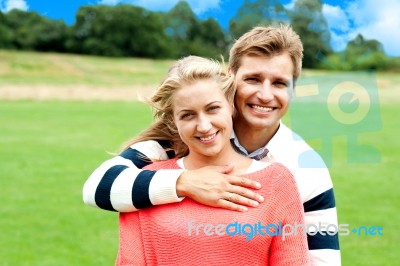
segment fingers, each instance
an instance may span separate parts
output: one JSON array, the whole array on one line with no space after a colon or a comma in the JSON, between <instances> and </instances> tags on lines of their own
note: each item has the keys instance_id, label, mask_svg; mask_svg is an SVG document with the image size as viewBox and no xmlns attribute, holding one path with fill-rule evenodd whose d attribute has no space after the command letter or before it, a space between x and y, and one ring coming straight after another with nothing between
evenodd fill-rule
<instances>
[{"instance_id":1,"label":"fingers","mask_svg":"<svg viewBox=\"0 0 400 266\"><path fill-rule=\"evenodd\" d=\"M240 187L236 187L236 192L227 192L229 196L224 200L226 200L233 203L244 206L254 207L258 207L260 202L264 200L262 196L250 191L242 193L237 191L242 191Z\"/></svg>"},{"instance_id":2,"label":"fingers","mask_svg":"<svg viewBox=\"0 0 400 266\"><path fill-rule=\"evenodd\" d=\"M235 211L244 212L248 211L248 208L246 206L242 206L229 201L224 199L220 199L218 204L217 207L218 207L229 210Z\"/></svg>"},{"instance_id":3,"label":"fingers","mask_svg":"<svg viewBox=\"0 0 400 266\"><path fill-rule=\"evenodd\" d=\"M220 198L218 203L217 206L225 209L242 212L248 211L248 208L245 206L254 207L258 207L259 205L258 201L251 200L241 195L235 194L237 193L226 192L224 198Z\"/></svg>"},{"instance_id":4,"label":"fingers","mask_svg":"<svg viewBox=\"0 0 400 266\"><path fill-rule=\"evenodd\" d=\"M247 206L257 207L259 202L260 203L264 201L264 200L263 196L247 188L252 188L259 189L261 186L261 184L255 181L242 177L230 176L229 178L228 176L228 181L231 185L228 191L237 195L232 202L236 202Z\"/></svg>"},{"instance_id":5,"label":"fingers","mask_svg":"<svg viewBox=\"0 0 400 266\"><path fill-rule=\"evenodd\" d=\"M209 166L194 170L187 170L178 178L176 187L177 195L189 197L197 202L205 205L237 211L247 211L249 207L256 207L265 199L259 194L252 190L261 188L260 183L243 177L226 174L216 171L216 167L211 167Z\"/></svg>"},{"instance_id":6,"label":"fingers","mask_svg":"<svg viewBox=\"0 0 400 266\"><path fill-rule=\"evenodd\" d=\"M243 187L246 187L254 189L259 189L261 188L261 184L258 182L244 177L230 176L229 175L228 179L231 184Z\"/></svg>"}]
</instances>

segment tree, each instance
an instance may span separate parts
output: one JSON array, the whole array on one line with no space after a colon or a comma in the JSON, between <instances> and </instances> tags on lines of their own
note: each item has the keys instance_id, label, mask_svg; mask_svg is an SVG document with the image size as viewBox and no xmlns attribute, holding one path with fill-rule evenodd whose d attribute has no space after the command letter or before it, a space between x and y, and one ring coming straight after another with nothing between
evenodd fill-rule
<instances>
[{"instance_id":1,"label":"tree","mask_svg":"<svg viewBox=\"0 0 400 266\"><path fill-rule=\"evenodd\" d=\"M330 41L330 33L327 22L322 13L322 4L320 0L296 0L293 11L290 14L291 22L293 29L300 35L304 49L304 55L303 66L311 68L316 67L319 63L318 54L328 55L332 51L329 43Z\"/></svg>"},{"instance_id":2,"label":"tree","mask_svg":"<svg viewBox=\"0 0 400 266\"><path fill-rule=\"evenodd\" d=\"M7 26L6 19L5 15L1 12L0 13L0 48L12 48L13 46L12 41L13 37L12 30Z\"/></svg>"},{"instance_id":3,"label":"tree","mask_svg":"<svg viewBox=\"0 0 400 266\"><path fill-rule=\"evenodd\" d=\"M10 29L12 29L12 47L19 49L26 50L56 51L64 51L65 46L64 45L66 38L66 32L67 28L64 22L60 21L54 21L43 17L35 12L27 12L16 9L13 9L5 15L5 25Z\"/></svg>"},{"instance_id":4,"label":"tree","mask_svg":"<svg viewBox=\"0 0 400 266\"><path fill-rule=\"evenodd\" d=\"M189 32L188 39L189 43L189 53L208 57L213 58L217 58L220 56L225 54L227 50L227 45L228 45L225 34L215 19L211 18L197 23L197 26L191 28Z\"/></svg>"},{"instance_id":5,"label":"tree","mask_svg":"<svg viewBox=\"0 0 400 266\"><path fill-rule=\"evenodd\" d=\"M167 34L172 40L174 47L174 57L182 57L191 54L215 58L224 53L227 47L227 43L225 34L216 20L211 18L201 21L198 19L186 1L180 1L168 12L165 15L165 30Z\"/></svg>"},{"instance_id":6,"label":"tree","mask_svg":"<svg viewBox=\"0 0 400 266\"><path fill-rule=\"evenodd\" d=\"M76 23L72 30L72 38L68 43L68 47L76 52L81 53L111 56L132 56L158 58L169 56L168 38L164 32L162 22L160 16L142 8L129 5L119 5L114 7L99 5L101 6L86 6L79 9L76 16Z\"/></svg>"},{"instance_id":7,"label":"tree","mask_svg":"<svg viewBox=\"0 0 400 266\"><path fill-rule=\"evenodd\" d=\"M383 45L379 41L375 40L366 40L360 33L354 39L348 42L345 52L345 56L347 63L351 69L355 70L366 69L386 69L389 65L389 61L386 57L384 53Z\"/></svg>"},{"instance_id":8,"label":"tree","mask_svg":"<svg viewBox=\"0 0 400 266\"><path fill-rule=\"evenodd\" d=\"M175 46L174 53L174 57L180 57L185 56L191 54L190 47L190 43L195 37L193 32L199 25L198 19L188 4L184 1L179 1L165 16L165 30L167 34L172 40Z\"/></svg>"},{"instance_id":9,"label":"tree","mask_svg":"<svg viewBox=\"0 0 400 266\"><path fill-rule=\"evenodd\" d=\"M288 20L287 12L283 5L277 0L257 0L253 2L249 0L245 0L243 4L239 9L235 17L230 20L229 30L232 37L234 38L238 38L246 32L255 26L259 25L263 25L276 24L283 22L287 22Z\"/></svg>"}]
</instances>

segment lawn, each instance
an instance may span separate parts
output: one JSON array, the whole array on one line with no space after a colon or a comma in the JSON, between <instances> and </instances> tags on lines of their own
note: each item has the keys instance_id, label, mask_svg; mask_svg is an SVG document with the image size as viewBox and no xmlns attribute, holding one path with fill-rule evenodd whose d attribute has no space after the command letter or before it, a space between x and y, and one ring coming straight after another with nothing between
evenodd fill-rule
<instances>
[{"instance_id":1,"label":"lawn","mask_svg":"<svg viewBox=\"0 0 400 266\"><path fill-rule=\"evenodd\" d=\"M151 119L149 108L139 103L99 102L32 102L28 101L4 102L0 103L0 159L2 199L0 226L2 234L0 241L0 265L113 265L117 251L118 239L117 214L84 206L81 199L82 186L86 178L97 165L110 156L107 152L115 152L123 141L139 132ZM398 127L397 118L391 114L397 113L399 108L395 105L381 105L382 123L382 130L368 135L365 141L375 146L381 153L380 162L352 164L348 162L344 153L347 142L345 138L338 138L334 141L335 149L331 171L335 189L339 218L339 222L349 224L350 228L362 226L382 226L384 236L358 236L353 234L341 237L340 241L342 253L343 265L393 265L397 251L396 245L400 240L394 229L399 222L400 201L397 196L400 185L398 167L400 142L397 136Z\"/></svg>"},{"instance_id":2,"label":"lawn","mask_svg":"<svg viewBox=\"0 0 400 266\"><path fill-rule=\"evenodd\" d=\"M151 120L149 107L136 103L68 102L0 102L0 161L1 177L0 181L2 205L0 209L0 226L2 234L0 238L0 265L112 265L117 251L118 238L117 213L104 212L85 206L82 201L82 187L85 180L94 168L103 160L110 157L109 152L116 152L125 139L138 133L141 128Z\"/></svg>"},{"instance_id":3,"label":"lawn","mask_svg":"<svg viewBox=\"0 0 400 266\"><path fill-rule=\"evenodd\" d=\"M132 58L112 58L93 56L47 53L12 51L0 50L0 85L7 85L11 84L16 85L39 85L44 83L48 86L54 86L75 85L97 87L127 87L137 85L152 85L159 82L161 77L166 73L166 69L171 65L172 60L156 60Z\"/></svg>"}]
</instances>

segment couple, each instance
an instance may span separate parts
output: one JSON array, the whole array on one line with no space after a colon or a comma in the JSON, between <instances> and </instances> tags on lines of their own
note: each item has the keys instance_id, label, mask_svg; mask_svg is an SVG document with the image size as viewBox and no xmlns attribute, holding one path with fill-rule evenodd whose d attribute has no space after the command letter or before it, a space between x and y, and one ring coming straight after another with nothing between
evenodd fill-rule
<instances>
[{"instance_id":1,"label":"couple","mask_svg":"<svg viewBox=\"0 0 400 266\"><path fill-rule=\"evenodd\" d=\"M152 99L158 106L158 120L151 129L146 131L128 148L118 156L105 162L96 169L86 182L84 188L84 201L88 204L108 210L116 210L122 212L131 212L155 205L181 201L183 196L191 198L179 203L154 207L134 213L121 214L121 230L129 228L129 221L137 227L128 230L136 239L140 239L143 229L141 222L151 222L153 218L156 225L162 222L175 224L185 219L186 232L176 231L182 234L187 233L188 221L196 217L188 215L176 216L195 203L200 212L204 209L213 220L228 222L241 221L245 223L258 222L267 223L277 218L276 212L287 211L296 218L290 221L300 223L302 219L296 216L301 208L280 209L280 204L286 205L286 200L277 205L275 196L282 195L278 192L281 185L285 182L284 194L296 204L296 187L292 187L290 174L280 165L248 160L233 153L231 158L216 157L217 151L231 154L232 147L238 152L258 160L267 161L271 154L277 162L281 162L293 172L305 213L305 225L337 225L336 211L331 180L327 168L300 168L297 159L302 152L312 150L304 141L293 140L293 133L279 121L288 109L289 94L294 88L294 82L299 77L301 69L302 47L299 37L287 25L276 28L255 28L238 39L230 51L229 69L231 76L230 81L238 88L235 96L234 133L229 135L232 146L219 144L229 130L226 119L215 124L201 120L196 133L205 135L186 137L190 132L187 119L199 119L193 111L201 95L211 99L211 92L203 92L198 96L185 96L193 100L182 100L181 105L188 104L189 114L185 114L183 119L172 117L177 129L181 124L183 133L175 134L166 124L168 112L174 114L176 107L169 111L159 104L167 97L166 92ZM322 226L319 233L314 227L310 227L312 232L308 237L309 256L313 265L340 265L340 256L337 234L327 234ZM175 168L171 170L139 170L150 163L147 158L163 160L177 156L181 158L188 154L180 140L180 136L190 149L189 155L177 161L170 161L161 168ZM257 249L251 248L250 253L254 252L264 259L291 260L292 255L278 258L279 251L268 253L268 250L276 250L270 242L261 247L271 247L259 254ZM224 165L234 162L233 173L223 174L207 167L198 168L211 163L215 165ZM283 248L291 248L301 253L304 239L293 237L293 241L299 241L297 246L284 242ZM196 224L212 222L204 214L200 219L196 220ZM179 88L178 81L174 80L166 89ZM166 249L176 250L168 244L168 239L161 239ZM265 197L265 203L259 194L247 188L258 189ZM241 249L235 246L235 251L230 250L227 259ZM178 70L176 64L169 73L167 79ZM186 86L176 91L178 96L186 90ZM233 237L229 241L242 241L241 237ZM214 112L221 107L210 107L210 112ZM207 78L199 80L196 85L203 84ZM121 249L125 242L121 233ZM223 209L237 210L242 212L229 212ZM211 209L206 206L222 207L220 209ZM267 174L262 179L256 173ZM166 102L171 108L175 102ZM260 241L273 241L264 237ZM162 217L175 217L175 220L167 219ZM159 163L149 167L161 167ZM208 206L197 205L194 201L201 203ZM188 160L193 155L197 158ZM208 241L202 238L197 241ZM196 83L188 83L189 87ZM175 95L171 100L177 100ZM123 219L129 216L133 219ZM248 246L244 249L249 252Z\"/></svg>"}]
</instances>

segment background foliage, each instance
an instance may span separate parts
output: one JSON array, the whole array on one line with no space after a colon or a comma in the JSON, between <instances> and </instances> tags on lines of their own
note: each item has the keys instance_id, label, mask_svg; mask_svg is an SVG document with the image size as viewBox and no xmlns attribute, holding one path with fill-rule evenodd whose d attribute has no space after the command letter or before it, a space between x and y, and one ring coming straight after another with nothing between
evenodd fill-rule
<instances>
[{"instance_id":1,"label":"background foliage","mask_svg":"<svg viewBox=\"0 0 400 266\"><path fill-rule=\"evenodd\" d=\"M399 59L395 59L386 57L380 43L375 40L366 40L360 35L350 42L345 51L335 54L330 46L330 36L327 23L322 13L322 4L320 0L296 0L293 10L288 10L276 0L245 0L235 16L231 19L228 30L222 29L216 20L212 18L200 21L185 1L180 1L168 12L153 12L137 6L122 4L115 6L96 5L90 6L83 6L77 11L75 25L66 25L62 20L50 20L32 11L28 12L17 10L12 10L6 14L0 13L0 48L9 49L63 52L118 57L177 58L190 54L194 54L214 58L227 57L227 51L234 40L256 25L265 25L283 23L289 23L301 37L304 45L304 68L321 68L341 70L378 69L387 69L400 70Z\"/></svg>"}]
</instances>

